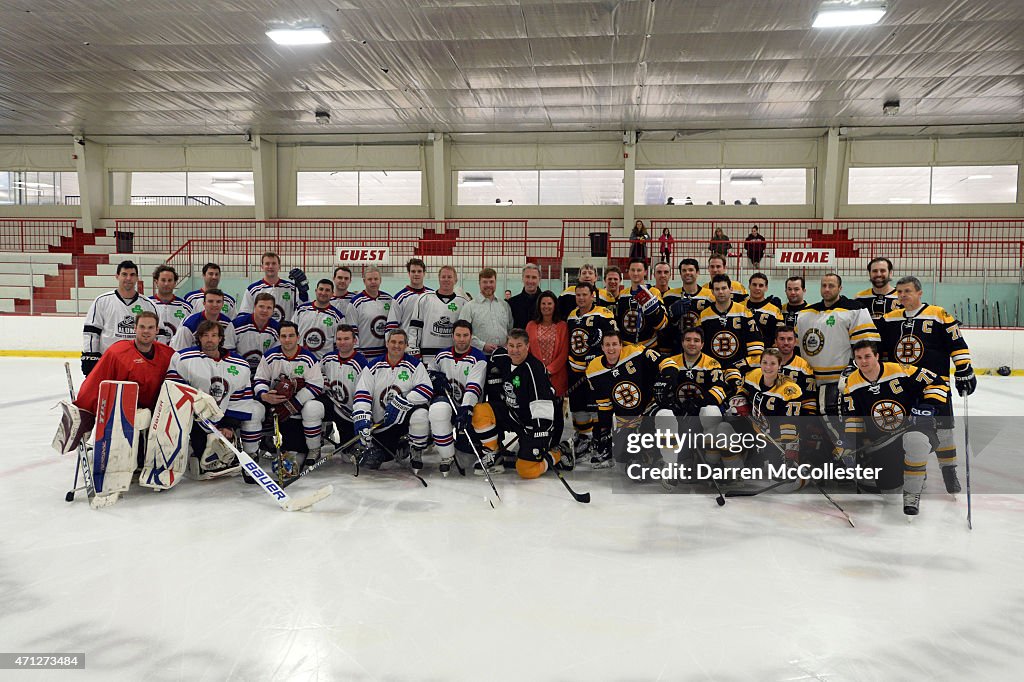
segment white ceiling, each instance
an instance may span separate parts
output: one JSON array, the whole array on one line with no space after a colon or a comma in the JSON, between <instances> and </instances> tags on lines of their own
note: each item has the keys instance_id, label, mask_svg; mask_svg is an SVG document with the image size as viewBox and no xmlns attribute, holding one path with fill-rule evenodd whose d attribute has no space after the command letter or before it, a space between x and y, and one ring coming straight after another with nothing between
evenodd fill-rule
<instances>
[{"instance_id":1,"label":"white ceiling","mask_svg":"<svg viewBox=\"0 0 1024 682\"><path fill-rule=\"evenodd\" d=\"M890 10L879 26L825 30L809 28L819 0L454 0L5 0L0 6L0 134L158 134L289 133L645 130L1005 123L1024 122L1024 0L889 0ZM331 45L299 48L274 46L263 33L271 22L301 20L326 25L334 41ZM891 97L902 100L898 118L882 118L882 103ZM320 106L331 110L331 126L315 126L312 113Z\"/></svg>"}]
</instances>

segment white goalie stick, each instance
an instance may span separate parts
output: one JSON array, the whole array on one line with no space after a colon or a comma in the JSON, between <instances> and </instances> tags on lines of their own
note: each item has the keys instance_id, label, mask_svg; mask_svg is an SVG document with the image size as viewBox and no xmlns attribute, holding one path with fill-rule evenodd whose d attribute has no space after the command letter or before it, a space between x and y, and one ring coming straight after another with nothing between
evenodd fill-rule
<instances>
[{"instance_id":1,"label":"white goalie stick","mask_svg":"<svg viewBox=\"0 0 1024 682\"><path fill-rule=\"evenodd\" d=\"M91 508L96 509L107 507L116 503L120 498L120 492L103 495L98 495L95 488L90 459L92 450L84 440L79 444L74 483L72 489L66 493L65 498L66 502L72 502L78 489L78 476L81 471L84 481L84 488L87 494ZM65 362L65 368L71 402L75 400L75 391L69 362Z\"/></svg>"},{"instance_id":2,"label":"white goalie stick","mask_svg":"<svg viewBox=\"0 0 1024 682\"><path fill-rule=\"evenodd\" d=\"M244 471L255 480L266 493L275 499L279 506L286 511L308 511L315 504L330 496L334 491L333 485L326 485L301 498L290 498L280 486L245 452L237 449L220 431L214 423L197 415L197 421L210 433L220 440L239 460Z\"/></svg>"}]
</instances>

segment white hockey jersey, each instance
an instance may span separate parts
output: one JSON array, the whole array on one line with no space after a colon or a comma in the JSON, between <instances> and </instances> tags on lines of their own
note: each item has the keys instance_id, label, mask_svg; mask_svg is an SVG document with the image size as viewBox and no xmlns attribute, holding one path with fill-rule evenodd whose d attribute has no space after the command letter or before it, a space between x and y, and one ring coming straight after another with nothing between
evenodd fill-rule
<instances>
[{"instance_id":1,"label":"white hockey jersey","mask_svg":"<svg viewBox=\"0 0 1024 682\"><path fill-rule=\"evenodd\" d=\"M341 358L336 350L326 356L322 362L322 369L325 385L325 392L335 407L338 414L349 419L352 412L356 389L359 380L367 365L365 358L358 351L346 358Z\"/></svg>"},{"instance_id":2,"label":"white hockey jersey","mask_svg":"<svg viewBox=\"0 0 1024 682\"><path fill-rule=\"evenodd\" d=\"M371 362L359 379L353 404L353 413L369 414L372 421L378 424L384 417L385 409L395 394L402 394L412 405L426 405L433 396L429 375L425 366L418 358L407 354L393 367L385 357L375 362Z\"/></svg>"},{"instance_id":3,"label":"white hockey jersey","mask_svg":"<svg viewBox=\"0 0 1024 682\"><path fill-rule=\"evenodd\" d=\"M273 316L277 321L290 320L294 313L298 298L298 293L294 284L287 280L281 279L275 284L271 284L263 280L259 280L249 285L244 293L239 309L239 313L251 313L253 310L255 298L259 293L269 293L275 297L275 309Z\"/></svg>"},{"instance_id":4,"label":"white hockey jersey","mask_svg":"<svg viewBox=\"0 0 1024 682\"><path fill-rule=\"evenodd\" d=\"M235 352L246 359L254 374L265 352L279 343L279 335L280 323L272 318L261 328L256 324L251 313L242 313L231 322L236 343Z\"/></svg>"},{"instance_id":5,"label":"white hockey jersey","mask_svg":"<svg viewBox=\"0 0 1024 682\"><path fill-rule=\"evenodd\" d=\"M394 303L391 309L387 323L387 330L400 329L410 333L410 324L416 311L416 304L424 294L435 291L427 286L420 289L414 289L407 285L394 296Z\"/></svg>"},{"instance_id":6,"label":"white hockey jersey","mask_svg":"<svg viewBox=\"0 0 1024 682\"><path fill-rule=\"evenodd\" d=\"M351 314L348 318L349 323L357 327L357 348L370 363L381 357L385 351L385 337L387 320L394 302L390 295L382 291L375 297L371 297L364 291L353 297L351 305Z\"/></svg>"},{"instance_id":7,"label":"white hockey jersey","mask_svg":"<svg viewBox=\"0 0 1024 682\"><path fill-rule=\"evenodd\" d=\"M462 355L457 355L452 347L437 353L434 359L436 370L444 374L448 381L448 389L455 406L474 406L481 398L486 378L487 364L486 355L479 349L471 347L469 351Z\"/></svg>"},{"instance_id":8,"label":"white hockey jersey","mask_svg":"<svg viewBox=\"0 0 1024 682\"><path fill-rule=\"evenodd\" d=\"M343 297L335 296L330 299L329 303L343 314L347 318L351 318L350 312L352 300L355 298L356 294L348 291Z\"/></svg>"},{"instance_id":9,"label":"white hockey jersey","mask_svg":"<svg viewBox=\"0 0 1024 682\"><path fill-rule=\"evenodd\" d=\"M820 385L838 382L843 369L848 366L852 358L851 346L862 339L880 342L880 336L867 310L862 309L855 303L841 296L831 307L826 307L823 301L809 306L799 311L796 320L796 332L800 345L800 354L813 369L815 382Z\"/></svg>"},{"instance_id":10,"label":"white hockey jersey","mask_svg":"<svg viewBox=\"0 0 1024 682\"><path fill-rule=\"evenodd\" d=\"M323 380L320 362L313 353L300 347L293 357L287 357L280 346L275 346L265 353L258 366L254 378L253 387L255 399L259 399L262 394L271 390L281 374L292 380L302 379L303 385L295 394L292 400L298 409L308 401L316 398L323 393Z\"/></svg>"},{"instance_id":11,"label":"white hockey jersey","mask_svg":"<svg viewBox=\"0 0 1024 682\"><path fill-rule=\"evenodd\" d=\"M435 291L421 296L417 302L410 324L409 335L409 347L418 351L430 369L434 368L433 357L439 352L452 346L453 340L454 323L458 320L461 309L468 302L465 297L457 293L442 295Z\"/></svg>"},{"instance_id":12,"label":"white hockey jersey","mask_svg":"<svg viewBox=\"0 0 1024 682\"><path fill-rule=\"evenodd\" d=\"M192 313L202 312L204 309L204 291L203 288L190 292L183 298L189 305ZM235 317L236 299L225 292L224 297L224 302L221 311L224 315L232 319Z\"/></svg>"},{"instance_id":13,"label":"white hockey jersey","mask_svg":"<svg viewBox=\"0 0 1024 682\"><path fill-rule=\"evenodd\" d=\"M170 344L175 350L181 350L198 345L198 340L195 335L198 327L205 318L204 313L200 312L187 317L178 329ZM224 332L223 348L233 351L236 347L236 339L232 321L221 313L218 320Z\"/></svg>"},{"instance_id":14,"label":"white hockey jersey","mask_svg":"<svg viewBox=\"0 0 1024 682\"><path fill-rule=\"evenodd\" d=\"M174 296L170 302L161 301L156 295L148 298L154 305L160 320L159 330L157 336L157 340L166 344L170 344L178 329L183 323L186 318L192 314L191 308L184 299Z\"/></svg>"},{"instance_id":15,"label":"white hockey jersey","mask_svg":"<svg viewBox=\"0 0 1024 682\"><path fill-rule=\"evenodd\" d=\"M203 353L199 347L194 346L173 353L166 376L167 380L183 383L209 394L215 399L227 418L241 422L251 419L253 396L250 369L247 362L235 353L229 352L217 361Z\"/></svg>"},{"instance_id":16,"label":"white hockey jersey","mask_svg":"<svg viewBox=\"0 0 1024 682\"><path fill-rule=\"evenodd\" d=\"M135 293L133 298L126 300L115 290L98 296L91 305L84 321L83 336L83 352L100 354L119 340L135 340L135 323L137 314L144 311L157 312L155 307L149 299Z\"/></svg>"},{"instance_id":17,"label":"white hockey jersey","mask_svg":"<svg viewBox=\"0 0 1024 682\"><path fill-rule=\"evenodd\" d=\"M344 314L329 304L325 309L318 308L315 301L300 304L296 310L291 320L298 325L299 341L300 345L314 353L319 359L323 359L326 355L334 351L335 346L334 339L337 326L346 322Z\"/></svg>"}]
</instances>

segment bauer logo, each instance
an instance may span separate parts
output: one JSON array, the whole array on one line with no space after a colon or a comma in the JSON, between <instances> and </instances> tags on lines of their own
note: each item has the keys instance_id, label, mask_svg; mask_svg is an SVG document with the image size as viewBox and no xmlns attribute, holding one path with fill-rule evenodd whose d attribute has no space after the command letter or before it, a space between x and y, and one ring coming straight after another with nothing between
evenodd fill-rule
<instances>
[{"instance_id":1,"label":"bauer logo","mask_svg":"<svg viewBox=\"0 0 1024 682\"><path fill-rule=\"evenodd\" d=\"M835 262L835 249L778 249L776 255L776 266L785 266L818 267L824 268L833 266Z\"/></svg>"},{"instance_id":2,"label":"bauer logo","mask_svg":"<svg viewBox=\"0 0 1024 682\"><path fill-rule=\"evenodd\" d=\"M336 252L336 260L338 263L351 264L381 264L385 265L390 263L390 249L386 247L341 247Z\"/></svg>"}]
</instances>

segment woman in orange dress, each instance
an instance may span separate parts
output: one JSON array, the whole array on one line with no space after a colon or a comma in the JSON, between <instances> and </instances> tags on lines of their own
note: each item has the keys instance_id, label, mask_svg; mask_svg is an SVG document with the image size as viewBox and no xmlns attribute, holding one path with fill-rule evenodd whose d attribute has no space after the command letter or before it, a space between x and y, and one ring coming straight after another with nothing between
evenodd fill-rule
<instances>
[{"instance_id":1,"label":"woman in orange dress","mask_svg":"<svg viewBox=\"0 0 1024 682\"><path fill-rule=\"evenodd\" d=\"M557 312L557 298L552 291L544 291L538 298L535 318L527 324L526 330L530 340L530 352L545 365L552 385L558 397L564 397L568 389L567 361L568 357L568 334L566 322L560 319Z\"/></svg>"}]
</instances>

